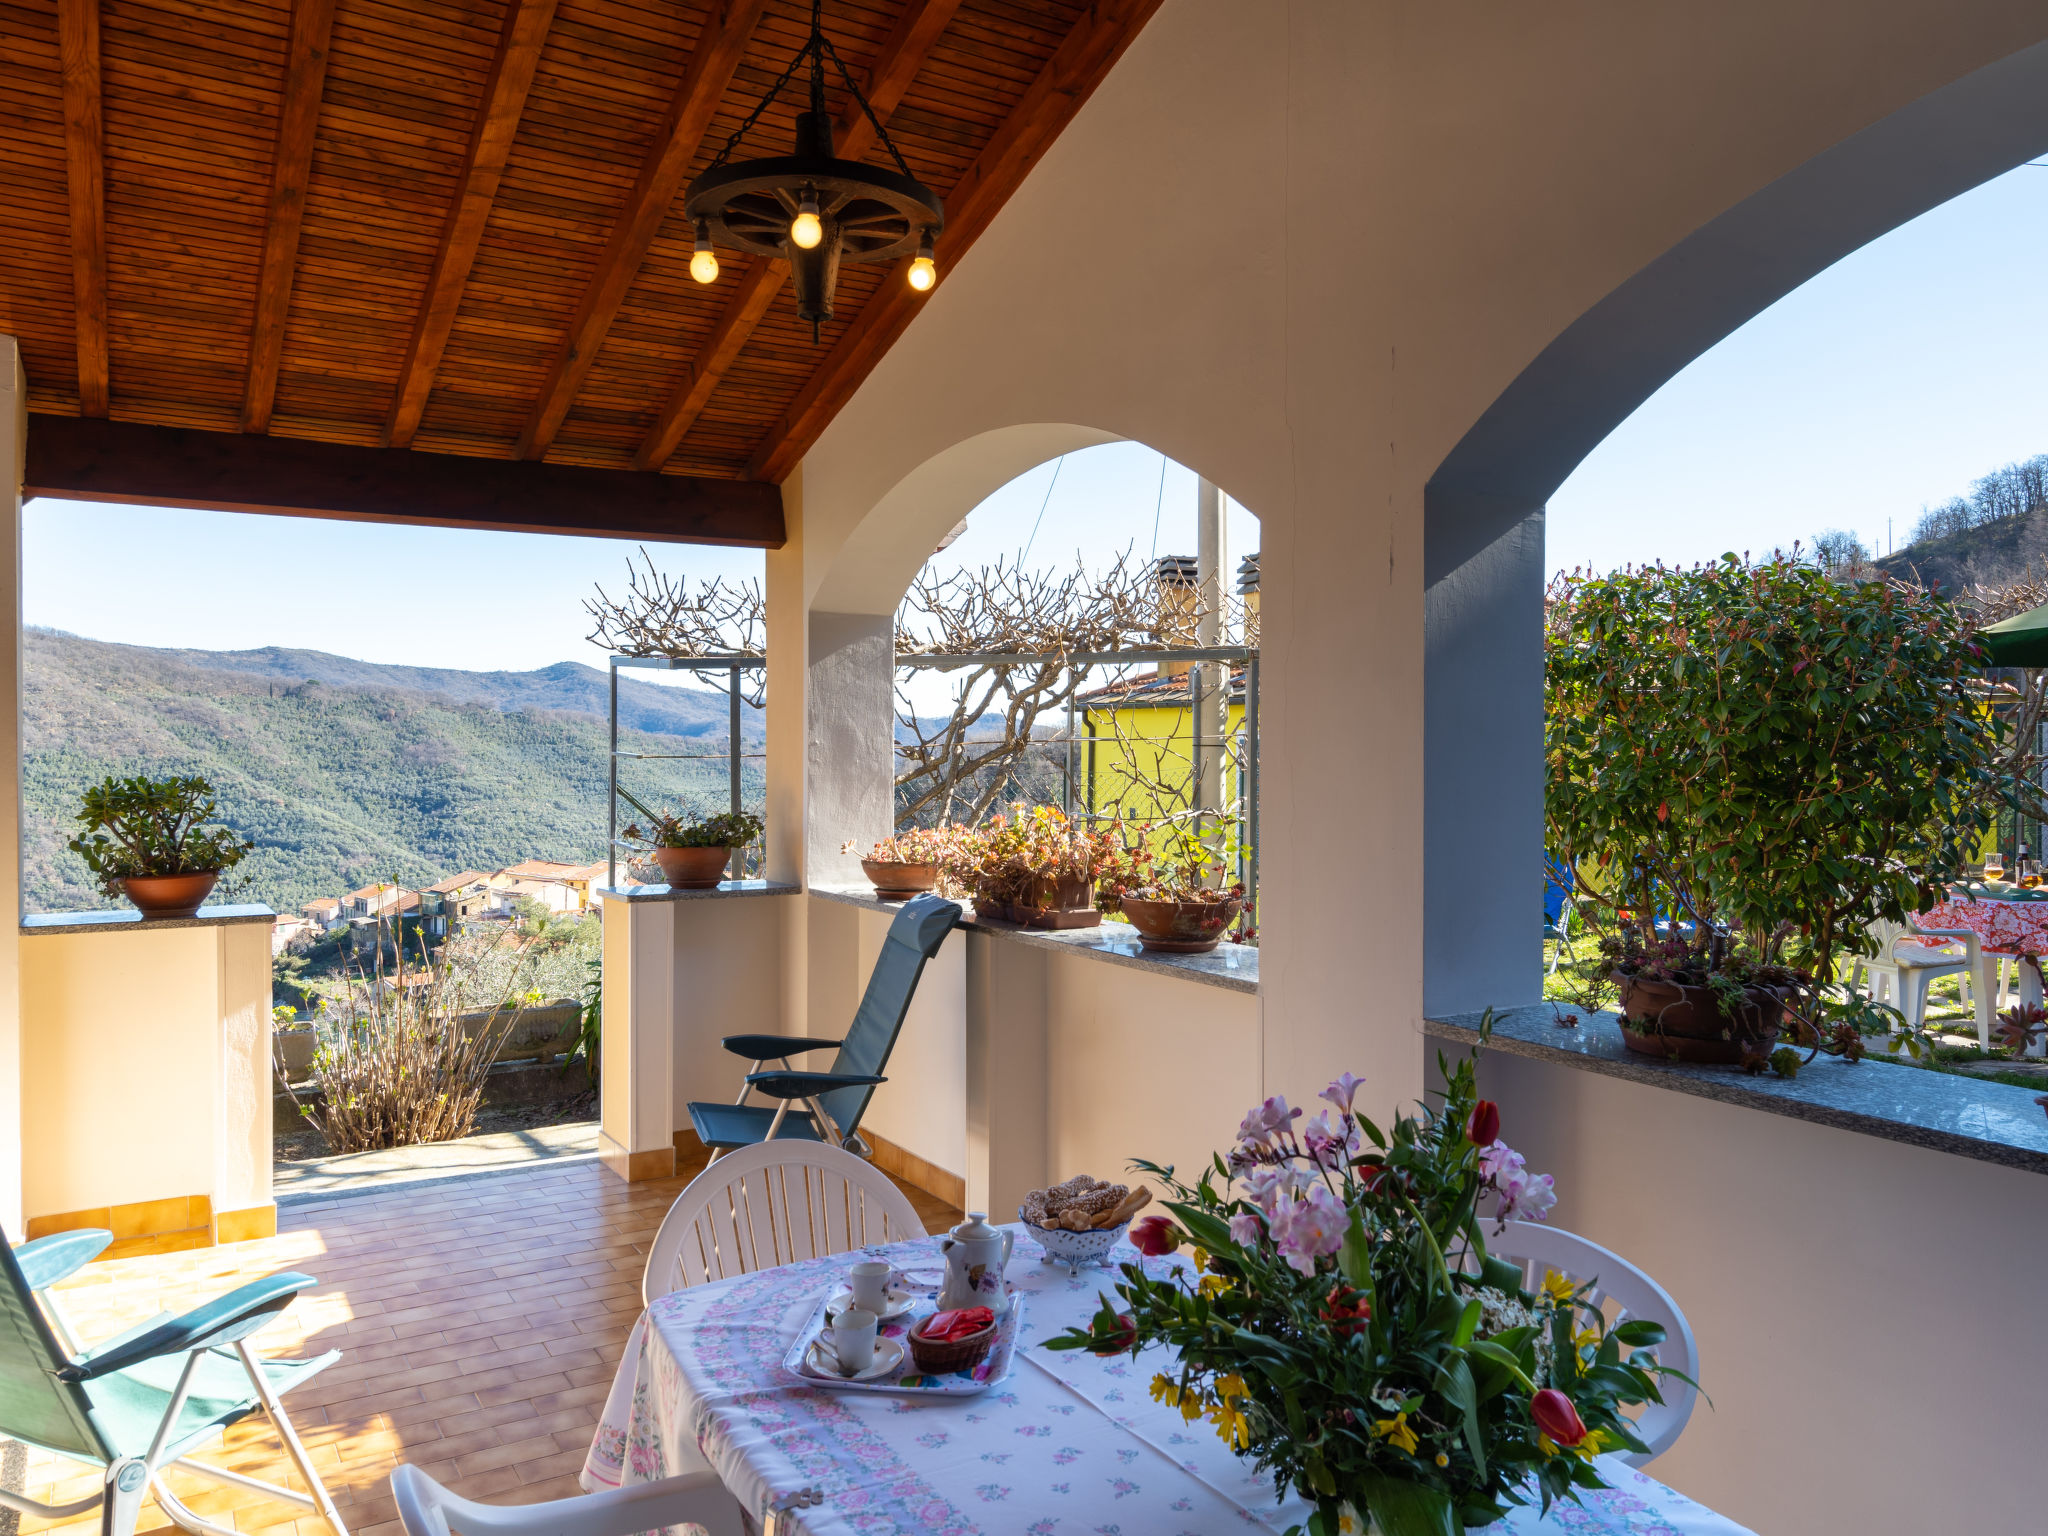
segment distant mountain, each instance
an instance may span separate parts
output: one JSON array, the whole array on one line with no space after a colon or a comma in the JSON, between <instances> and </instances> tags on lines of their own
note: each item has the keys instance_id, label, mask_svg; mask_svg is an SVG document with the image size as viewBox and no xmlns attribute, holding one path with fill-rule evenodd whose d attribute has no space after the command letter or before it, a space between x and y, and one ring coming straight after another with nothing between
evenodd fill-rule
<instances>
[{"instance_id":1,"label":"distant mountain","mask_svg":"<svg viewBox=\"0 0 2048 1536\"><path fill-rule=\"evenodd\" d=\"M2048 571L2048 507L1929 538L1922 538L1890 555L1879 557L1873 562L1882 573L1908 580L1917 579L1952 595L1960 595L1973 585L2000 586L2035 572Z\"/></svg>"},{"instance_id":2,"label":"distant mountain","mask_svg":"<svg viewBox=\"0 0 2048 1536\"><path fill-rule=\"evenodd\" d=\"M528 673L379 665L317 652L279 648L223 653L132 647L30 628L23 649L24 906L29 912L108 906L89 885L82 863L64 847L83 786L109 774L195 772L211 778L225 818L259 845L239 871L249 880L243 897L287 909L385 877L421 884L467 868L493 869L529 857L588 860L604 857L607 679L602 669L566 662ZM622 748L638 752L720 754L710 761L636 760L622 766L621 779L645 800L709 811L725 805L728 702L723 693L653 685L621 677ZM742 745L757 752L764 733L760 711L743 709ZM745 764L744 794L758 804L762 780L759 759Z\"/></svg>"}]
</instances>

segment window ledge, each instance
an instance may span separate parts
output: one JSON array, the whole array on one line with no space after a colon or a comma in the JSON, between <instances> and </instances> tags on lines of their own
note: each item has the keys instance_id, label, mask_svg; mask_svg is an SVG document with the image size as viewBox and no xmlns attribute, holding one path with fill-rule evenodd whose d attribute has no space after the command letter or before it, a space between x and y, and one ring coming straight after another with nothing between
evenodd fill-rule
<instances>
[{"instance_id":1,"label":"window ledge","mask_svg":"<svg viewBox=\"0 0 2048 1536\"><path fill-rule=\"evenodd\" d=\"M1660 1061L1628 1050L1614 1013L1580 1014L1576 1027L1560 1027L1554 1020L1576 1010L1544 1004L1496 1013L1490 1047L1495 1050L2028 1171L2048 1173L2048 1115L2031 1089L1870 1059L1855 1064L1822 1054L1801 1067L1795 1079L1746 1075L1737 1069ZM1425 1021L1425 1032L1436 1039L1465 1045L1476 1041L1481 1014L1465 1013Z\"/></svg>"},{"instance_id":2,"label":"window ledge","mask_svg":"<svg viewBox=\"0 0 2048 1536\"><path fill-rule=\"evenodd\" d=\"M593 893L600 900L632 903L651 902L672 902L801 894L801 887L791 883L763 880L722 881L716 888L697 890L678 889L662 884L594 888Z\"/></svg>"},{"instance_id":3,"label":"window ledge","mask_svg":"<svg viewBox=\"0 0 2048 1536\"><path fill-rule=\"evenodd\" d=\"M210 927L244 923L273 923L276 915L269 906L257 904L231 905L201 907L194 917L146 920L135 910L84 911L27 915L20 920L21 935L121 930L156 931L178 928Z\"/></svg>"},{"instance_id":4,"label":"window ledge","mask_svg":"<svg viewBox=\"0 0 2048 1536\"><path fill-rule=\"evenodd\" d=\"M1152 954L1142 951L1135 929L1126 924L1106 921L1097 927L1060 930L1040 930L975 918L970 904L962 903L966 913L960 926L971 931L1007 938L1030 946L1084 955L1112 964L1254 995L1259 991L1259 948L1225 943L1209 954L1187 955ZM885 902L874 896L871 887L832 887L812 885L810 895L891 915L901 909L902 902Z\"/></svg>"}]
</instances>

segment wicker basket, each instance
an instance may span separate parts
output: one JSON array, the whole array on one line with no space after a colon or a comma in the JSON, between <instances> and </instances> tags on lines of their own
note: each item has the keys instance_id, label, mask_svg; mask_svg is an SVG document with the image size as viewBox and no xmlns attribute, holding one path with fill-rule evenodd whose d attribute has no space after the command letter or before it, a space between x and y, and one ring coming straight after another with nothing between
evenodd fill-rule
<instances>
[{"instance_id":1,"label":"wicker basket","mask_svg":"<svg viewBox=\"0 0 2048 1536\"><path fill-rule=\"evenodd\" d=\"M931 1375L970 1371L986 1357L995 1340L1000 1320L994 1320L981 1331L956 1341L929 1341L920 1336L929 1318L919 1321L906 1336L913 1361L920 1372Z\"/></svg>"}]
</instances>

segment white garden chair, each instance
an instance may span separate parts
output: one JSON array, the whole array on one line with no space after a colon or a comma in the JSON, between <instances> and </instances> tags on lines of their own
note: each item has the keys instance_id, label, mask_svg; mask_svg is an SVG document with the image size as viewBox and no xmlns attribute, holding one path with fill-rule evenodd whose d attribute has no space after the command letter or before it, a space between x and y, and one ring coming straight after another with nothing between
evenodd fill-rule
<instances>
[{"instance_id":1,"label":"white garden chair","mask_svg":"<svg viewBox=\"0 0 2048 1536\"><path fill-rule=\"evenodd\" d=\"M775 1140L733 1150L700 1173L676 1199L655 1237L643 1279L643 1302L700 1283L810 1258L929 1235L908 1198L884 1174L851 1153L818 1141Z\"/></svg>"},{"instance_id":2,"label":"white garden chair","mask_svg":"<svg viewBox=\"0 0 2048 1536\"><path fill-rule=\"evenodd\" d=\"M1972 930L1938 930L1921 928L1917 924L1878 920L1867 927L1861 951L1844 957L1849 965L1847 982L1852 991L1866 973L1871 1000L1890 1003L1915 1030L1924 1023L1930 984L1943 976L1960 975L1972 1000L1980 1045L1989 1046L1992 1011L2003 990L1998 979L1998 957L1983 954L1980 937Z\"/></svg>"},{"instance_id":3,"label":"white garden chair","mask_svg":"<svg viewBox=\"0 0 2048 1536\"><path fill-rule=\"evenodd\" d=\"M627 1536L676 1528L688 1532L700 1527L707 1536L750 1536L753 1527L745 1522L740 1507L711 1470L700 1470L635 1486L541 1503L490 1505L460 1498L409 1463L393 1469L390 1480L398 1517L407 1536ZM762 1536L780 1536L787 1512L816 1506L823 1501L815 1489L774 1498L759 1528Z\"/></svg>"},{"instance_id":4,"label":"white garden chair","mask_svg":"<svg viewBox=\"0 0 2048 1536\"><path fill-rule=\"evenodd\" d=\"M1522 1266L1526 1288L1537 1290L1550 1270L1579 1283L1593 1282L1587 1301L1603 1312L1610 1328L1633 1317L1653 1322L1664 1328L1666 1340L1651 1351L1660 1362L1698 1381L1698 1351L1688 1320L1670 1295L1650 1276L1621 1257L1581 1236L1545 1225L1510 1220L1498 1236L1488 1236L1488 1254ZM1649 1448L1648 1454L1624 1452L1621 1459L1638 1466L1667 1450L1677 1440L1693 1410L1697 1389L1689 1383L1667 1378L1659 1385L1665 1402L1647 1404L1635 1421L1636 1434Z\"/></svg>"}]
</instances>

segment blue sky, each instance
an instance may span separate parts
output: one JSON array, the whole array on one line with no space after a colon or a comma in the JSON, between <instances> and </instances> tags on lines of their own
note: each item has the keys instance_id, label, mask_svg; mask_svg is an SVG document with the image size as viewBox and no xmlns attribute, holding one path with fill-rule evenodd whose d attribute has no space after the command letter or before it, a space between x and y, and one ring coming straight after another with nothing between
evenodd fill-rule
<instances>
[{"instance_id":1,"label":"blue sky","mask_svg":"<svg viewBox=\"0 0 2048 1536\"><path fill-rule=\"evenodd\" d=\"M1888 534L1903 543L1922 506L1962 493L1978 474L2048 449L2048 288L2041 275L2048 244L2048 169L2020 168L1948 203L1836 264L1682 371L1585 461L1551 501L1548 558L1553 567L1709 559L1728 549L1761 552L1832 526L1851 528L1882 550ZM28 505L24 531L26 621L126 643L223 649L294 645L383 662L524 669L568 659L599 661L580 607L595 582L619 585L632 546L606 541L41 501ZM1139 556L1194 551L1194 474L1139 445L1117 443L1030 472L984 501L944 560L974 565L1029 549L1032 562L1104 564L1127 546ZM759 552L660 545L662 567L692 576L758 576ZM1231 508L1230 563L1258 545L1257 519Z\"/></svg>"}]
</instances>

